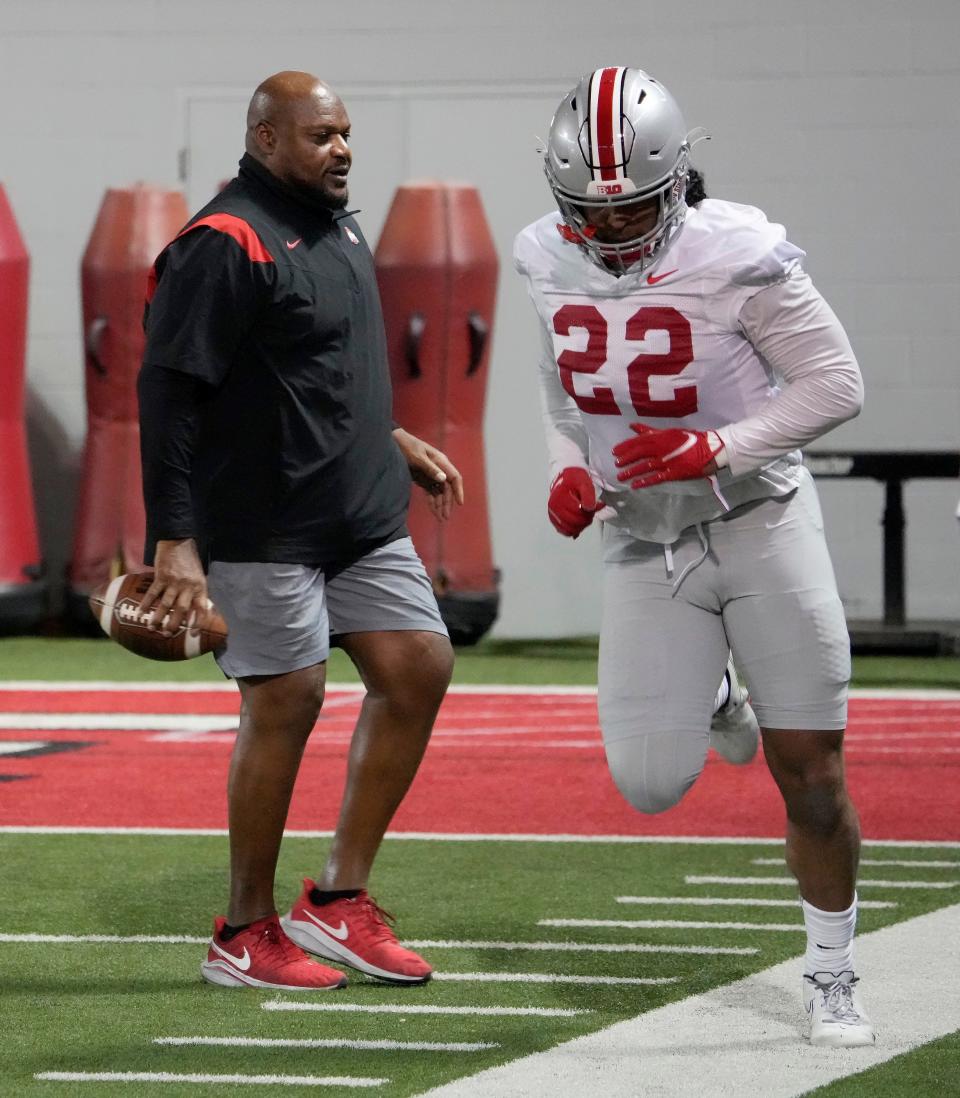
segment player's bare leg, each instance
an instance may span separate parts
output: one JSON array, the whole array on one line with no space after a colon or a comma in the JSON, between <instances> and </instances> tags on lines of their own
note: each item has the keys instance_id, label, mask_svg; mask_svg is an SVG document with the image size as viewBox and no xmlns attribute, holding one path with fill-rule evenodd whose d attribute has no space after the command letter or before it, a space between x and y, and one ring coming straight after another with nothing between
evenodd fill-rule
<instances>
[{"instance_id":1,"label":"player's bare leg","mask_svg":"<svg viewBox=\"0 0 960 1098\"><path fill-rule=\"evenodd\" d=\"M324 890L365 889L369 873L387 827L410 786L425 751L439 706L449 683L453 665L453 650L447 638L441 634L423 631L380 631L349 634L342 645L358 669L367 691L351 743L346 784L335 836L318 887Z\"/></svg>"},{"instance_id":2,"label":"player's bare leg","mask_svg":"<svg viewBox=\"0 0 960 1098\"><path fill-rule=\"evenodd\" d=\"M314 726L323 701L326 664L319 664L283 675L250 677L239 680L242 703L239 732L231 760L228 789L231 865L230 903L227 918L231 925L244 925L276 911L273 889L277 861L292 792L307 739Z\"/></svg>"},{"instance_id":3,"label":"player's bare leg","mask_svg":"<svg viewBox=\"0 0 960 1098\"><path fill-rule=\"evenodd\" d=\"M844 733L835 731L801 731L763 729L764 753L770 770L783 796L787 814L786 853L787 866L798 880L802 897L817 908L828 911L844 911L853 901L860 846L859 820L846 788L842 747Z\"/></svg>"},{"instance_id":4,"label":"player's bare leg","mask_svg":"<svg viewBox=\"0 0 960 1098\"><path fill-rule=\"evenodd\" d=\"M875 1040L874 1029L861 1003L854 965L854 936L857 911L855 885L860 846L859 821L846 789L842 749L843 732L764 730L764 749L768 764L784 798L787 810L787 864L799 881L807 942L802 983L802 1001L810 1023L809 1038L813 1045L846 1048L871 1046Z\"/></svg>"}]
</instances>

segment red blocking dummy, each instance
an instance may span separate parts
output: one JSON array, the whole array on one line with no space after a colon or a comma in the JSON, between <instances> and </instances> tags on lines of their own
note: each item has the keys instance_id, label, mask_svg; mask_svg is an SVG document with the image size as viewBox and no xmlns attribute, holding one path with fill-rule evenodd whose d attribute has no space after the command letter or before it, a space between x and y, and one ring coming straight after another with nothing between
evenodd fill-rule
<instances>
[{"instance_id":1,"label":"red blocking dummy","mask_svg":"<svg viewBox=\"0 0 960 1098\"><path fill-rule=\"evenodd\" d=\"M156 256L189 219L185 199L180 192L141 184L125 189L107 190L82 260L81 273L86 396L88 424L72 556L68 569L68 605L72 618L85 625L93 621L86 601L90 591L112 576L142 569L145 520L141 485L136 381L144 349L143 316L148 274Z\"/></svg>"},{"instance_id":2,"label":"red blocking dummy","mask_svg":"<svg viewBox=\"0 0 960 1098\"><path fill-rule=\"evenodd\" d=\"M414 490L409 515L410 533L433 583L443 617L455 643L474 643L493 625L499 606L499 574L492 561L483 440L483 421L498 269L496 251L476 188L462 184L428 181L398 187L374 256L383 306L394 395L394 416L397 424L443 450L463 474L468 503L441 524L429 510L424 493Z\"/></svg>"},{"instance_id":3,"label":"red blocking dummy","mask_svg":"<svg viewBox=\"0 0 960 1098\"><path fill-rule=\"evenodd\" d=\"M46 613L46 583L43 578L28 458L24 414L29 265L29 257L4 190L0 184L0 559L0 631L13 631L30 628L39 623Z\"/></svg>"}]
</instances>

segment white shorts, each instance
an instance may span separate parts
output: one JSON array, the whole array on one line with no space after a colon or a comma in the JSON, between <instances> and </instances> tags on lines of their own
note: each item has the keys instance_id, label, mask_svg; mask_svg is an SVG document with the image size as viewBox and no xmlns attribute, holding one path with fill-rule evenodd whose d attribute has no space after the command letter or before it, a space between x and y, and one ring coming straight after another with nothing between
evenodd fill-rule
<instances>
[{"instance_id":1,"label":"white shorts","mask_svg":"<svg viewBox=\"0 0 960 1098\"><path fill-rule=\"evenodd\" d=\"M428 576L408 536L374 550L327 581L322 570L298 564L211 561L208 573L208 591L213 602L226 621L229 629L227 646L215 657L222 671L230 677L283 674L327 660L332 636L371 631L421 630L447 635Z\"/></svg>"},{"instance_id":2,"label":"white shorts","mask_svg":"<svg viewBox=\"0 0 960 1098\"><path fill-rule=\"evenodd\" d=\"M677 802L701 771L706 756L717 683L722 676L729 646L761 726L768 729L841 730L845 727L850 664L849 638L824 535L819 500L808 473L795 493L746 504L719 520L686 530L671 547L640 541L607 524L604 528L603 607L599 667L599 711L608 758L613 776L632 803L650 812Z\"/></svg>"}]
</instances>

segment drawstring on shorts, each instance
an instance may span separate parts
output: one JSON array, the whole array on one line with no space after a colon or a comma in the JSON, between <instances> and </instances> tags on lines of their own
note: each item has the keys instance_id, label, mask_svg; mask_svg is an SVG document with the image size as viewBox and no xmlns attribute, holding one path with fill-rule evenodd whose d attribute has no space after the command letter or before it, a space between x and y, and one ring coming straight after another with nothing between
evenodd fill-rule
<instances>
[{"instance_id":1,"label":"drawstring on shorts","mask_svg":"<svg viewBox=\"0 0 960 1098\"><path fill-rule=\"evenodd\" d=\"M688 563L682 570L679 576L675 581L672 588L671 598L676 596L683 581L689 574L703 563L709 553L709 539L703 523L696 523L695 527L701 544L702 552L696 559ZM668 578L672 577L674 573L673 553L671 544L664 544L664 553L666 573Z\"/></svg>"}]
</instances>

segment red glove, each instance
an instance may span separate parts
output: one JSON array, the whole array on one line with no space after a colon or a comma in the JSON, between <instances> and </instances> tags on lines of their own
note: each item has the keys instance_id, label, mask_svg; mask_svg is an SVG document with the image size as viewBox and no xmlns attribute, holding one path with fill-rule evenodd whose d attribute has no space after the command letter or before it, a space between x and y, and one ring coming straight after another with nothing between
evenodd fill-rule
<instances>
[{"instance_id":1,"label":"red glove","mask_svg":"<svg viewBox=\"0 0 960 1098\"><path fill-rule=\"evenodd\" d=\"M598 501L594 484L588 472L580 467L567 467L560 472L551 485L547 510L549 519L557 531L564 536L576 538L590 525L596 512L602 509L604 505Z\"/></svg>"},{"instance_id":2,"label":"red glove","mask_svg":"<svg viewBox=\"0 0 960 1098\"><path fill-rule=\"evenodd\" d=\"M710 476L726 463L723 444L714 431L695 431L681 428L655 429L640 422L629 425L637 437L630 438L616 445L612 450L616 466L623 470L618 476L618 481L630 481L630 487L635 489L647 487L668 481L693 479Z\"/></svg>"}]
</instances>

